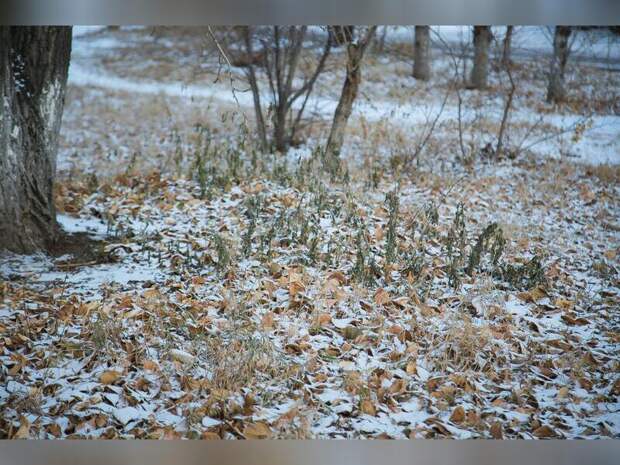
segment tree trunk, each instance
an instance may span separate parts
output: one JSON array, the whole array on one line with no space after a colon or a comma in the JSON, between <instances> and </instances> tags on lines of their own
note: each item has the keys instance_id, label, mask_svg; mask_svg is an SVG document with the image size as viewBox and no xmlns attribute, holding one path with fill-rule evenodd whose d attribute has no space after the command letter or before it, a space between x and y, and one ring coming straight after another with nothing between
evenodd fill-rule
<instances>
[{"instance_id":1,"label":"tree trunk","mask_svg":"<svg viewBox=\"0 0 620 465\"><path fill-rule=\"evenodd\" d=\"M502 65L505 67L511 65L511 58L512 38L514 26L507 26L506 32L503 43L502 58Z\"/></svg>"},{"instance_id":2,"label":"tree trunk","mask_svg":"<svg viewBox=\"0 0 620 465\"><path fill-rule=\"evenodd\" d=\"M430 79L430 26L415 26L414 61L413 77L420 80L426 81Z\"/></svg>"},{"instance_id":3,"label":"tree trunk","mask_svg":"<svg viewBox=\"0 0 620 465\"><path fill-rule=\"evenodd\" d=\"M487 87L488 63L489 50L491 35L490 26L474 26L474 62L472 71L470 88L477 89L483 89Z\"/></svg>"},{"instance_id":4,"label":"tree trunk","mask_svg":"<svg viewBox=\"0 0 620 465\"><path fill-rule=\"evenodd\" d=\"M4 27L0 28L0 84L3 98L0 116L0 249L6 249L20 253L27 253L52 247L58 234L53 197L53 188L58 142L71 49L71 27Z\"/></svg>"},{"instance_id":5,"label":"tree trunk","mask_svg":"<svg viewBox=\"0 0 620 465\"><path fill-rule=\"evenodd\" d=\"M357 96L361 79L361 66L365 50L375 34L377 26L372 26L368 28L365 36L356 42L351 42L347 44L347 56L346 75L341 94L334 116L326 147L326 153L332 156L339 157L344 140L344 135L353 104Z\"/></svg>"},{"instance_id":6,"label":"tree trunk","mask_svg":"<svg viewBox=\"0 0 620 465\"><path fill-rule=\"evenodd\" d=\"M568 26L558 26L555 28L554 41L554 53L552 58L547 95L547 102L552 103L557 103L562 101L566 98L566 93L564 85L564 78L565 68L569 53L569 39L572 29Z\"/></svg>"}]
</instances>

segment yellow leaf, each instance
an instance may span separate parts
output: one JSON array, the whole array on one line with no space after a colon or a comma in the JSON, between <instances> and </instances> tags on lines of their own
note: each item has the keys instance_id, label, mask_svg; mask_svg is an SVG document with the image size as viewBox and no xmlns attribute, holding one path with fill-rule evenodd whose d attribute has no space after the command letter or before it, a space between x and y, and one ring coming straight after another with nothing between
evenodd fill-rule
<instances>
[{"instance_id":1,"label":"yellow leaf","mask_svg":"<svg viewBox=\"0 0 620 465\"><path fill-rule=\"evenodd\" d=\"M243 433L246 438L251 439L266 439L271 437L271 431L268 425L262 422L258 422L256 423L251 423L246 425Z\"/></svg>"},{"instance_id":2,"label":"yellow leaf","mask_svg":"<svg viewBox=\"0 0 620 465\"><path fill-rule=\"evenodd\" d=\"M568 387L565 386L561 388L558 391L557 397L560 398L564 398L568 397L569 393L569 391Z\"/></svg>"},{"instance_id":3,"label":"yellow leaf","mask_svg":"<svg viewBox=\"0 0 620 465\"><path fill-rule=\"evenodd\" d=\"M417 366L415 361L409 361L406 367L406 373L409 375L413 375L417 374Z\"/></svg>"},{"instance_id":4,"label":"yellow leaf","mask_svg":"<svg viewBox=\"0 0 620 465\"><path fill-rule=\"evenodd\" d=\"M105 384L111 384L120 379L122 375L118 372L113 370L109 370L102 373L99 377L99 379L100 383Z\"/></svg>"}]
</instances>

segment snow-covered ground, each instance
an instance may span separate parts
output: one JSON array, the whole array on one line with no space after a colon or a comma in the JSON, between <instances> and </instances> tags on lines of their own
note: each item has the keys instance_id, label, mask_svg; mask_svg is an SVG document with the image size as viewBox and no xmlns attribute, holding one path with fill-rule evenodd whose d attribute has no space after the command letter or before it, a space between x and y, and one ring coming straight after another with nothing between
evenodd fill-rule
<instances>
[{"instance_id":1,"label":"snow-covered ground","mask_svg":"<svg viewBox=\"0 0 620 465\"><path fill-rule=\"evenodd\" d=\"M209 74L205 67L215 66L212 60L218 57L203 58L197 51L195 66L205 70L205 77L181 80L164 75L162 79L149 79L130 71L134 63L126 63L123 76L117 75L101 62L132 48L138 49L154 39L140 29L127 31L121 38L95 30L83 35L79 29L74 45L69 77L69 84L80 87L94 87L122 93L156 95L182 99L185 104L195 105L196 99L201 100L200 105L216 106L240 104L244 112L251 118L253 101L250 92L238 91L233 94L228 79L208 79ZM542 116L539 106L533 105L531 100L520 102L518 96L509 120L521 128L524 138L520 144L539 154L554 157L566 156L592 164L620 163L620 118L619 114L573 113L548 108ZM353 122L362 119L369 122L409 128L414 132L438 112L445 94L432 82L427 87L402 73L410 64L400 61L392 62L385 66L381 60L373 69L373 74L383 68L388 72L399 72L398 78L378 82L364 82L361 96L354 106ZM617 37L607 34L580 31L576 34L572 46L574 50L573 67L569 65L568 88L578 85L583 73L592 63L612 67L620 64L620 44ZM533 54L542 54L551 52L550 29L541 27L517 27L514 33L515 60L527 66ZM462 119L469 124L481 112L498 127L503 111L503 96L495 92L485 96L471 91L465 98ZM337 103L338 94L334 92L322 93L316 92L307 104L317 116L329 122ZM527 79L528 74L544 77L547 65L545 57L538 66L524 71L524 80L518 84L519 90L544 99L544 78L534 83ZM467 43L471 27L434 27L436 34L456 48L460 41ZM450 63L442 43L436 41L439 47L434 56L437 79L450 77ZM438 128L457 120L458 110L456 98L450 97L438 118ZM618 77L610 70L605 77L610 83L599 84L607 92L599 98L618 99ZM388 28L387 38L394 43L411 42L406 36L412 34L411 28ZM507 78L494 73L490 78L494 86L504 85ZM587 128L576 140L573 129L584 124ZM173 47L165 39L159 39L174 57ZM266 86L262 96L264 102L270 99ZM407 98L407 86L415 97ZM485 139L485 135L480 134L472 138ZM537 126L543 129L530 131L530 127ZM501 28L494 28L496 34L500 36ZM247 89L247 85L237 83L238 87ZM582 85L592 87L596 82ZM468 103L476 100L483 100L475 104ZM393 99L389 94L399 94ZM296 102L297 109L302 102Z\"/></svg>"},{"instance_id":2,"label":"snow-covered ground","mask_svg":"<svg viewBox=\"0 0 620 465\"><path fill-rule=\"evenodd\" d=\"M251 152L240 131L245 113L251 129L252 101L248 92L231 93L228 79L218 77L218 59L198 33L130 28L76 28L62 133L56 201L60 226L67 232L88 234L94 241L95 258L0 255L0 436L48 438L369 438L620 438L620 183L620 130L617 102L617 49L604 56L603 36L578 51L588 57L568 63L569 105L555 107L544 103L546 61L527 58L548 48L546 29L521 27L515 32L518 89L508 131L508 146L525 148L513 159L489 160L477 152L494 141L506 91L505 78L493 70L488 92L462 91L464 138L470 160L462 158L459 145L457 95L448 94L451 60L434 49L434 81L421 84L410 77L411 29L389 28L386 56L369 55L345 147L347 171L331 177L314 144L323 140L341 85L341 56L336 54L309 107L313 122L304 142L284 156ZM435 131L417 160L402 164L439 114ZM468 29L442 26L438 31L453 45ZM213 136L209 149L196 156L203 127ZM477 245L482 247L479 264L465 271ZM485 243L481 233L493 223L496 233ZM236 84L243 89L240 70L233 70Z\"/></svg>"}]
</instances>

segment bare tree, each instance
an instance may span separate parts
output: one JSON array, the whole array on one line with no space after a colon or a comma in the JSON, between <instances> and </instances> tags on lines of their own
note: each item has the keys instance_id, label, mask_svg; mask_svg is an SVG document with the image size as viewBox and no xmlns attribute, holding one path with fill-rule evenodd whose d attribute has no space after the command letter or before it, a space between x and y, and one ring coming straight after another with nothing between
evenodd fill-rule
<instances>
[{"instance_id":1,"label":"bare tree","mask_svg":"<svg viewBox=\"0 0 620 465\"><path fill-rule=\"evenodd\" d=\"M506 31L503 42L502 55L502 65L505 67L511 65L512 38L514 27L510 25L506 27Z\"/></svg>"},{"instance_id":2,"label":"bare tree","mask_svg":"<svg viewBox=\"0 0 620 465\"><path fill-rule=\"evenodd\" d=\"M357 96L362 77L361 68L364 54L376 31L377 26L362 27L346 26L334 26L335 35L343 42L346 43L346 74L339 101L335 111L331 128L326 147L326 153L332 156L338 157L342 148L344 140L344 134L352 109L353 104Z\"/></svg>"},{"instance_id":3,"label":"bare tree","mask_svg":"<svg viewBox=\"0 0 620 465\"><path fill-rule=\"evenodd\" d=\"M430 26L415 26L414 53L414 62L413 77L417 79L426 81L430 79Z\"/></svg>"},{"instance_id":4,"label":"bare tree","mask_svg":"<svg viewBox=\"0 0 620 465\"><path fill-rule=\"evenodd\" d=\"M385 48L386 39L388 30L388 26L381 26L380 34L378 29L378 31L374 41L373 52L378 54L382 54L384 52Z\"/></svg>"},{"instance_id":5,"label":"bare tree","mask_svg":"<svg viewBox=\"0 0 620 465\"><path fill-rule=\"evenodd\" d=\"M565 69L569 53L569 39L572 29L568 26L556 26L554 36L554 49L549 77L549 81L547 93L547 102L552 103L560 102L565 99L566 95L564 84L564 79Z\"/></svg>"},{"instance_id":6,"label":"bare tree","mask_svg":"<svg viewBox=\"0 0 620 465\"><path fill-rule=\"evenodd\" d=\"M272 150L286 152L295 139L308 100L318 77L323 70L333 42L328 34L318 61L313 65L304 62L304 68L312 70L304 76L301 85L295 86L295 80L304 59L303 44L307 35L307 26L290 26L254 27L245 26L237 28L244 49L241 57L237 56L232 63L243 66L253 95L253 100L259 137L264 150ZM265 72L269 88L269 94L261 92L259 74ZM267 119L270 115L274 128L270 139L267 133ZM266 112L262 100L266 95L269 99L269 105ZM302 104L297 108L293 108L298 99Z\"/></svg>"},{"instance_id":7,"label":"bare tree","mask_svg":"<svg viewBox=\"0 0 620 465\"><path fill-rule=\"evenodd\" d=\"M475 89L483 89L487 87L488 67L489 52L491 37L491 31L490 26L474 26L474 35L473 39L474 45L474 60L470 82L470 88Z\"/></svg>"},{"instance_id":8,"label":"bare tree","mask_svg":"<svg viewBox=\"0 0 620 465\"><path fill-rule=\"evenodd\" d=\"M507 95L500 127L498 134L498 139L494 154L498 158L502 157L502 153L504 146L504 140L505 134L508 124L509 116L512 106L514 95L516 90L516 86L512 74L510 65L506 65L505 69L509 80L510 88Z\"/></svg>"},{"instance_id":9,"label":"bare tree","mask_svg":"<svg viewBox=\"0 0 620 465\"><path fill-rule=\"evenodd\" d=\"M56 240L58 233L53 197L53 189L58 143L71 49L71 27L2 27L0 29L0 83L3 99L0 115L0 248L25 253L52 247Z\"/></svg>"}]
</instances>

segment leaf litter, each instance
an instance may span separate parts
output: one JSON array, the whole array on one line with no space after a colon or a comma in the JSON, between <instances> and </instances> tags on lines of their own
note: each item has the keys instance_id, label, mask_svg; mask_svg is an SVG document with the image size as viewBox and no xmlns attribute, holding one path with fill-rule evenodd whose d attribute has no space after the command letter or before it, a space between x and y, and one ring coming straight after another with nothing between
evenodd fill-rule
<instances>
[{"instance_id":1,"label":"leaf litter","mask_svg":"<svg viewBox=\"0 0 620 465\"><path fill-rule=\"evenodd\" d=\"M74 257L19 256L3 254L0 262L0 436L10 438L202 438L206 439L325 438L616 438L620 436L620 369L619 190L617 182L601 182L590 167L533 157L487 163L478 159L469 170L455 165L451 172L424 164L411 179L397 177L386 160L351 161L348 172L326 173L319 150L297 160L276 158L254 167L251 153L219 133L227 161L216 160L202 176L194 170L190 152L182 164L153 167L151 160L111 164L100 154L83 154L84 159L110 169L97 171L98 180L84 176L60 176L56 201L62 228L101 240L100 263L76 262ZM65 143L72 145L86 135L69 102ZM76 98L96 107L102 91L84 86ZM354 136L347 150L369 150ZM129 96L112 92L109 96L125 103ZM94 137L101 137L105 130L93 127ZM173 151L167 139L158 148Z\"/></svg>"}]
</instances>

